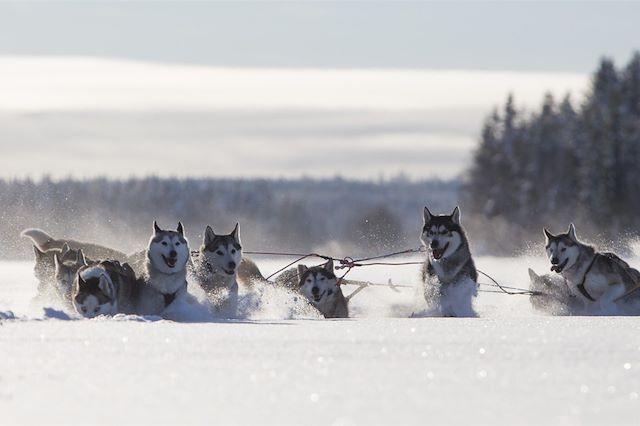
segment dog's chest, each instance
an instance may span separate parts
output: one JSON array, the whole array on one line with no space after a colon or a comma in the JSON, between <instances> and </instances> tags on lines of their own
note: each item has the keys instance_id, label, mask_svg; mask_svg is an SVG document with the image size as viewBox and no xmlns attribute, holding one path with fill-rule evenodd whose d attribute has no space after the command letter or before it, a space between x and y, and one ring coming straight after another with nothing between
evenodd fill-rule
<instances>
[{"instance_id":1,"label":"dog's chest","mask_svg":"<svg viewBox=\"0 0 640 426\"><path fill-rule=\"evenodd\" d=\"M150 279L151 286L155 288L159 292L165 294L171 294L177 292L180 288L184 286L186 281L182 275L178 274L173 275L163 274L154 274Z\"/></svg>"}]
</instances>

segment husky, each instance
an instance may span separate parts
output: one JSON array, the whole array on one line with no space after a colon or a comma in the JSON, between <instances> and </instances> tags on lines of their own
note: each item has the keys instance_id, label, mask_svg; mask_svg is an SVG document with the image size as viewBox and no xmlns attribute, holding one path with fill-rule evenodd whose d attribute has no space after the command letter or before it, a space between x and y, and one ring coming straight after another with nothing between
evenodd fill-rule
<instances>
[{"instance_id":1,"label":"husky","mask_svg":"<svg viewBox=\"0 0 640 426\"><path fill-rule=\"evenodd\" d=\"M583 302L572 294L565 280L561 276L549 274L539 275L529 267L528 271L530 279L530 290L535 293L530 296L530 302L533 308L542 312L555 315L568 315L577 313L584 307Z\"/></svg>"},{"instance_id":2,"label":"husky","mask_svg":"<svg viewBox=\"0 0 640 426\"><path fill-rule=\"evenodd\" d=\"M73 287L74 280L78 270L83 266L97 263L87 259L81 249L77 250L70 249L66 242L59 253L57 252L54 253L54 271L55 269L54 280L55 288L60 298L66 303L70 303Z\"/></svg>"},{"instance_id":3,"label":"husky","mask_svg":"<svg viewBox=\"0 0 640 426\"><path fill-rule=\"evenodd\" d=\"M304 296L311 305L315 308L326 318L349 318L349 313L348 304L349 298L344 296L340 285L334 271L334 261L330 259L323 265L309 267L305 265L299 264L297 269L289 269L278 276L275 281L276 285L290 289Z\"/></svg>"},{"instance_id":4,"label":"husky","mask_svg":"<svg viewBox=\"0 0 640 426\"><path fill-rule=\"evenodd\" d=\"M471 254L467 238L460 221L460 208L456 206L451 215L433 215L426 206L424 212L424 223L421 235L421 240L428 252L427 257L422 269L422 278L425 299L430 307L438 309L443 316L457 317L462 316L476 316L472 306L473 297L477 297L477 272Z\"/></svg>"},{"instance_id":5,"label":"husky","mask_svg":"<svg viewBox=\"0 0 640 426\"><path fill-rule=\"evenodd\" d=\"M187 264L190 258L189 244L184 235L184 227L180 221L176 231L162 230L154 220L153 229L153 234L149 242L146 254L146 260L145 271L140 281L138 308L139 314L146 315L157 315L161 313L174 302L174 300L187 292Z\"/></svg>"},{"instance_id":6,"label":"husky","mask_svg":"<svg viewBox=\"0 0 640 426\"><path fill-rule=\"evenodd\" d=\"M87 318L92 318L102 315L114 315L120 313L131 314L136 312L136 299L139 284L131 267L127 263L121 264L117 261L101 261L94 265L87 265L83 256L80 261L83 263L75 275L73 288L72 303L77 313Z\"/></svg>"},{"instance_id":7,"label":"husky","mask_svg":"<svg viewBox=\"0 0 640 426\"><path fill-rule=\"evenodd\" d=\"M217 235L210 225L206 227L202 245L193 259L192 267L193 277L206 293L209 299L213 304L217 312L226 316L236 316L238 301L238 286L237 273L242 261L242 248L239 233L239 224L236 224L231 234Z\"/></svg>"},{"instance_id":8,"label":"husky","mask_svg":"<svg viewBox=\"0 0 640 426\"><path fill-rule=\"evenodd\" d=\"M54 289L56 284L55 273L55 262L54 255L61 252L65 246L72 250L82 249L84 254L93 259L112 259L122 261L126 261L127 257L124 253L102 246L90 243L79 242L74 240L62 239L56 239L40 229L26 229L20 235L30 239L34 247L35 261L34 272L35 276L38 281L38 295L49 295L52 289Z\"/></svg>"},{"instance_id":9,"label":"husky","mask_svg":"<svg viewBox=\"0 0 640 426\"><path fill-rule=\"evenodd\" d=\"M630 266L623 260L613 253L599 252L593 247L581 242L577 237L573 222L565 234L552 235L545 227L544 231L546 252L551 264L551 271L558 273L565 279L572 294L580 299L588 308L595 308L603 313L610 312L617 302L629 295L640 287L640 272Z\"/></svg>"}]
</instances>

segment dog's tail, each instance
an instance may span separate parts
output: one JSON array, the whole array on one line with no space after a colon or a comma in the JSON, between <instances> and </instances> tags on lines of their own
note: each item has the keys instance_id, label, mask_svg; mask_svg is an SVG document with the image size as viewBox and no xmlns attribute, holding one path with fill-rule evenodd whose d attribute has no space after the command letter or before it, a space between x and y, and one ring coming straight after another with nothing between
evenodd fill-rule
<instances>
[{"instance_id":1,"label":"dog's tail","mask_svg":"<svg viewBox=\"0 0 640 426\"><path fill-rule=\"evenodd\" d=\"M32 228L23 230L20 235L23 237L29 238L33 243L42 253L55 248L58 248L58 241L44 231L39 229Z\"/></svg>"},{"instance_id":2,"label":"dog's tail","mask_svg":"<svg viewBox=\"0 0 640 426\"><path fill-rule=\"evenodd\" d=\"M259 269L255 262L250 259L244 256L238 268L238 278L244 285L249 287L253 284L259 282L264 283L268 282Z\"/></svg>"}]
</instances>

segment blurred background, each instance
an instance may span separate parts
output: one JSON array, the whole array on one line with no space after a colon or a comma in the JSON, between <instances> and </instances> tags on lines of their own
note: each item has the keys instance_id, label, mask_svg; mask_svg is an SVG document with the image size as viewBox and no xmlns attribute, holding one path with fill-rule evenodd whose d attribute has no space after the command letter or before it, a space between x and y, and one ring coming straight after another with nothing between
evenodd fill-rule
<instances>
[{"instance_id":1,"label":"blurred background","mask_svg":"<svg viewBox=\"0 0 640 426\"><path fill-rule=\"evenodd\" d=\"M640 4L633 2L134 2L46 2L0 2L0 238L3 257L23 257L31 253L18 234L25 227L41 227L54 235L89 240L132 251L145 247L154 218L167 228L182 219L196 247L206 224L226 233L240 220L245 248L256 250L317 250L339 255L372 253L417 246L424 205L444 214L460 203L475 251L509 255L540 241L542 224L557 232L575 220L579 233L611 245L622 245L638 231L640 139L640 58L638 54Z\"/></svg>"}]
</instances>

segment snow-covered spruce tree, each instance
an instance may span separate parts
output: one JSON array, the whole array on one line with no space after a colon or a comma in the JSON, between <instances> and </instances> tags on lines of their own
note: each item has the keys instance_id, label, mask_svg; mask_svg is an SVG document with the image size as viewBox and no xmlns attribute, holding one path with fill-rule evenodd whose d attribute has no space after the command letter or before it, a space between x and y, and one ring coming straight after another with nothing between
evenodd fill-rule
<instances>
[{"instance_id":1,"label":"snow-covered spruce tree","mask_svg":"<svg viewBox=\"0 0 640 426\"><path fill-rule=\"evenodd\" d=\"M571 219L580 220L584 227L616 237L637 229L640 223L637 213L640 208L640 136L640 53L636 53L624 70L618 71L611 60L601 59L584 100L576 111L568 95L558 106L550 95L546 95L540 111L527 116L515 108L512 95L508 98L501 117L494 113L485 123L481 138L463 188L463 200L471 213L504 226L504 221L511 223L515 233L527 228L534 237L539 231L539 225L566 221Z\"/></svg>"}]
</instances>

